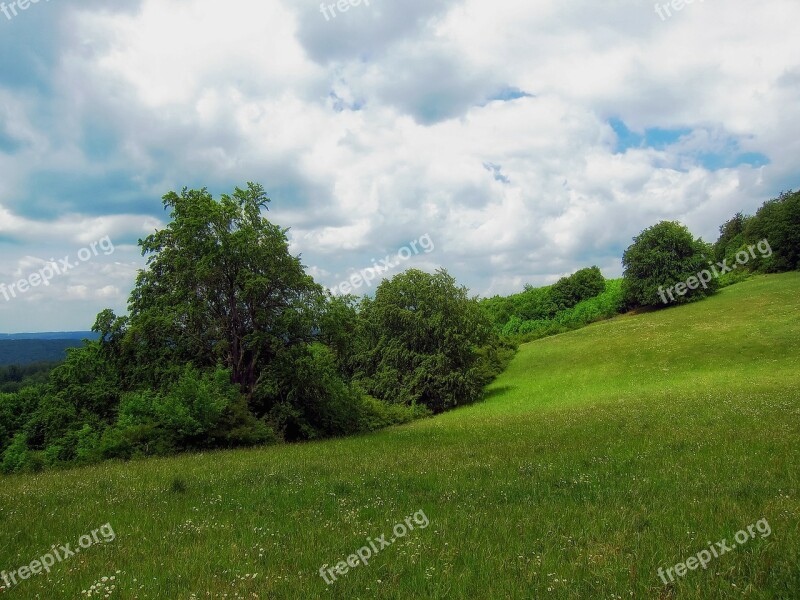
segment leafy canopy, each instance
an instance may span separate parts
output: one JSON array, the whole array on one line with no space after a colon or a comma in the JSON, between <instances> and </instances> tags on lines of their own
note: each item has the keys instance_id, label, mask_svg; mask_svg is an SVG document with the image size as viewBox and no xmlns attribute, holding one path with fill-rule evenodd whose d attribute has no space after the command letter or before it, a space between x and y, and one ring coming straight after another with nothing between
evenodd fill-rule
<instances>
[{"instance_id":1,"label":"leafy canopy","mask_svg":"<svg viewBox=\"0 0 800 600\"><path fill-rule=\"evenodd\" d=\"M695 239L686 226L676 222L664 221L643 231L623 255L624 276L623 291L627 304L635 306L663 306L663 302L659 295L659 288L669 288L686 281L709 267L711 248L699 239ZM694 290L690 290L683 296L675 295L676 303L683 303L707 296L714 292L719 284L713 278L707 289L700 287Z\"/></svg>"}]
</instances>

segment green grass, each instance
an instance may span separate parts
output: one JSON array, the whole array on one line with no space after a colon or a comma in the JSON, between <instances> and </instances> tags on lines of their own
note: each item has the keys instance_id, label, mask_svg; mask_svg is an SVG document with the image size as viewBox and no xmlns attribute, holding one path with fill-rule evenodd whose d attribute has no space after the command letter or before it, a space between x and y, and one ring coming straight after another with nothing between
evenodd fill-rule
<instances>
[{"instance_id":1,"label":"green grass","mask_svg":"<svg viewBox=\"0 0 800 600\"><path fill-rule=\"evenodd\" d=\"M491 600L513 598L799 598L800 589L800 273L750 279L700 303L646 314L625 316L523 346L507 372L494 383L485 402L430 419L367 436L303 445L187 456L0 479L0 569L14 570L46 552L52 544L70 542L110 521L117 541L93 547L12 589L8 598L75 598L103 577L115 576L112 598L186 599L191 598L471 598ZM317 573L321 565L335 563L422 508L430 522L327 587ZM773 535L753 540L666 587L657 576L658 567L669 567L767 517Z\"/></svg>"}]
</instances>

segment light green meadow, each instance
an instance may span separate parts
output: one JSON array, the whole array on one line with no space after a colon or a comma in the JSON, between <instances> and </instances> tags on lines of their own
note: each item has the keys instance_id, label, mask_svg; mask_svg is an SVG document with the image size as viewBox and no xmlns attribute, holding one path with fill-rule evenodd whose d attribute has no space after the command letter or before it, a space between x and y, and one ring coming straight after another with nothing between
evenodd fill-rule
<instances>
[{"instance_id":1,"label":"light green meadow","mask_svg":"<svg viewBox=\"0 0 800 600\"><path fill-rule=\"evenodd\" d=\"M70 543L109 522L117 540L89 548L9 591L8 599L82 598L95 585L94 597L130 599L474 598L486 600L544 598L800 599L800 273L752 278L698 304L614 319L523 346L508 371L491 386L485 402L412 424L357 438L243 451L210 453L0 479L0 570L13 571L46 553L52 545ZM421 509L431 525L412 532L327 587L319 568L337 563ZM669 568L762 519L769 520L771 536L756 538L666 586L657 569Z\"/></svg>"}]
</instances>

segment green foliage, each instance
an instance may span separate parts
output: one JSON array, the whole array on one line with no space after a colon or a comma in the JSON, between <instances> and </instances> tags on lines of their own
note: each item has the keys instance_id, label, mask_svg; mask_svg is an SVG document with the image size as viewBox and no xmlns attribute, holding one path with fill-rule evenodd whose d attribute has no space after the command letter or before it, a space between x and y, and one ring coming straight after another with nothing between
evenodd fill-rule
<instances>
[{"instance_id":1,"label":"green foliage","mask_svg":"<svg viewBox=\"0 0 800 600\"><path fill-rule=\"evenodd\" d=\"M225 195L217 202L205 189L166 194L163 204L172 211L169 226L140 241L143 254L148 257L147 269L141 272L131 296L129 321L118 326L120 364L130 365L124 370L133 381L159 384L175 376L173 365L192 364L199 368L214 368L220 364L231 370L233 382L242 386L244 393L249 394L255 388L260 372L290 347L312 341L318 315L324 300L323 290L305 273L300 260L289 253L286 231L262 217L270 202L261 186L249 183L247 189L236 189L232 196ZM114 343L113 316L106 315L96 326L104 337L104 344Z\"/></svg>"},{"instance_id":2,"label":"green foliage","mask_svg":"<svg viewBox=\"0 0 800 600\"><path fill-rule=\"evenodd\" d=\"M482 385L487 385L503 372L504 372L516 354L517 350L517 344L512 340L500 338L495 338L490 343L478 348L478 360L475 369L475 373Z\"/></svg>"},{"instance_id":3,"label":"green foliage","mask_svg":"<svg viewBox=\"0 0 800 600\"><path fill-rule=\"evenodd\" d=\"M89 423L85 423L76 434L76 442L75 459L80 464L85 464L95 462L100 459L101 456L99 452L101 433Z\"/></svg>"},{"instance_id":4,"label":"green foliage","mask_svg":"<svg viewBox=\"0 0 800 600\"><path fill-rule=\"evenodd\" d=\"M68 431L78 423L78 415L76 407L58 395L47 394L42 398L37 407L24 426L27 442L32 450L43 450L64 437Z\"/></svg>"},{"instance_id":5,"label":"green foliage","mask_svg":"<svg viewBox=\"0 0 800 600\"><path fill-rule=\"evenodd\" d=\"M503 339L516 343L521 343L579 328L596 321L617 316L624 308L621 295L621 280L606 281L597 266L580 270L571 276L560 279L554 286L538 288L527 286L523 292L507 297L495 297L481 301L481 307ZM500 366L501 372L506 366Z\"/></svg>"},{"instance_id":6,"label":"green foliage","mask_svg":"<svg viewBox=\"0 0 800 600\"><path fill-rule=\"evenodd\" d=\"M43 390L43 386L27 387L16 394L0 394L0 456L5 451L16 434L21 432L32 415L37 408Z\"/></svg>"},{"instance_id":7,"label":"green foliage","mask_svg":"<svg viewBox=\"0 0 800 600\"><path fill-rule=\"evenodd\" d=\"M768 201L759 209L755 216L748 220L745 227L742 246L749 244L756 244L766 238L774 254L765 259L758 256L750 268L762 272L782 272L800 269L800 191L797 192L784 192L779 198Z\"/></svg>"},{"instance_id":8,"label":"green foliage","mask_svg":"<svg viewBox=\"0 0 800 600\"><path fill-rule=\"evenodd\" d=\"M518 333L523 324L527 322L548 322L548 319L540 319L525 321L521 318L515 315L513 315L503 326L501 332L504 337L510 337Z\"/></svg>"},{"instance_id":9,"label":"green foliage","mask_svg":"<svg viewBox=\"0 0 800 600\"><path fill-rule=\"evenodd\" d=\"M572 308L557 313L554 318L523 321L517 318L513 318L504 326L503 334L519 343L523 343L581 328L595 322L616 316L622 312L625 304L623 300L622 279L606 281L605 291L597 296L583 301Z\"/></svg>"},{"instance_id":10,"label":"green foliage","mask_svg":"<svg viewBox=\"0 0 800 600\"><path fill-rule=\"evenodd\" d=\"M255 418L246 408L246 400L231 382L230 372L224 369L202 372L191 366L186 366L183 373L175 383L162 393L149 390L125 393L120 404L119 417L115 427L118 434L107 438L103 453L112 457L169 453L182 450L216 447L233 447L275 441L275 435L265 423Z\"/></svg>"},{"instance_id":11,"label":"green foliage","mask_svg":"<svg viewBox=\"0 0 800 600\"><path fill-rule=\"evenodd\" d=\"M348 295L344 296L330 296L319 319L320 330L317 339L324 344L333 352L336 362L344 376L352 377L356 368L354 361L356 356L362 348L363 344L362 327L363 322L359 314L359 300L355 296Z\"/></svg>"},{"instance_id":12,"label":"green foliage","mask_svg":"<svg viewBox=\"0 0 800 600\"><path fill-rule=\"evenodd\" d=\"M205 439L217 424L226 406L238 397L238 393L230 383L230 374L224 371L202 374L192 367L187 366L182 376L164 397L159 398L154 407L156 420L176 436L178 445L186 444L190 446Z\"/></svg>"},{"instance_id":13,"label":"green foliage","mask_svg":"<svg viewBox=\"0 0 800 600\"><path fill-rule=\"evenodd\" d=\"M359 380L369 394L386 401L413 405L420 403L437 412L479 399L483 383L478 368L480 360L479 348L495 341L491 325L475 299L469 298L467 289L457 286L455 280L443 269L432 275L418 270L410 270L382 283L376 291L375 300L365 300L361 306L364 323L365 349L358 357L360 372Z\"/></svg>"},{"instance_id":14,"label":"green foliage","mask_svg":"<svg viewBox=\"0 0 800 600\"><path fill-rule=\"evenodd\" d=\"M275 425L276 430L288 441L306 440L318 437L346 435L358 431L358 413L361 402L361 393L352 385L345 382L337 367L334 354L328 347L318 343L307 347L297 347L289 354L284 355L269 367L267 379L276 382L273 388L263 390L264 394L260 401L268 406L270 419Z\"/></svg>"},{"instance_id":15,"label":"green foliage","mask_svg":"<svg viewBox=\"0 0 800 600\"><path fill-rule=\"evenodd\" d=\"M5 449L2 455L2 462L0 462L0 470L5 474L13 473L22 471L28 462L30 452L28 448L27 441L25 434L21 432L13 436L10 444Z\"/></svg>"},{"instance_id":16,"label":"green foliage","mask_svg":"<svg viewBox=\"0 0 800 600\"><path fill-rule=\"evenodd\" d=\"M597 296L605 290L605 279L597 265L589 268L580 270L569 277L561 278L550 290L551 298L558 311L569 309L583 301Z\"/></svg>"},{"instance_id":17,"label":"green foliage","mask_svg":"<svg viewBox=\"0 0 800 600\"><path fill-rule=\"evenodd\" d=\"M55 362L36 362L28 364L20 365L15 364L4 367L0 366L0 393L14 393L19 391L23 388L46 383L49 375L53 368L60 363Z\"/></svg>"},{"instance_id":18,"label":"green foliage","mask_svg":"<svg viewBox=\"0 0 800 600\"><path fill-rule=\"evenodd\" d=\"M50 376L51 389L64 403L73 406L78 414L83 412L97 416L107 423L112 422L120 400L119 377L115 365L105 359L100 341L86 342L84 347L69 350L65 361L53 370Z\"/></svg>"},{"instance_id":19,"label":"green foliage","mask_svg":"<svg viewBox=\"0 0 800 600\"><path fill-rule=\"evenodd\" d=\"M714 247L714 255L717 262L725 261L730 265L737 264L737 255L746 254L750 257L746 264L739 264L737 269L721 276L719 282L721 287L740 282L749 277L752 272L769 273L789 271L800 268L800 192L785 192L776 199L767 201L758 211L755 216L745 216L740 212L720 228L720 236Z\"/></svg>"},{"instance_id":20,"label":"green foliage","mask_svg":"<svg viewBox=\"0 0 800 600\"><path fill-rule=\"evenodd\" d=\"M634 239L634 243L624 252L623 265L625 269L623 281L623 292L626 303L631 306L663 306L664 302L659 294L661 288L670 288L693 277L709 267L707 257L711 255L711 249L699 239L695 239L686 227L676 222L664 221L645 230ZM718 287L717 279L712 279L705 288L701 286L694 290L688 290L684 295L674 294L675 303L686 303L712 294Z\"/></svg>"},{"instance_id":21,"label":"green foliage","mask_svg":"<svg viewBox=\"0 0 800 600\"><path fill-rule=\"evenodd\" d=\"M370 396L362 396L358 425L358 430L364 432L376 431L390 426L404 424L422 418L431 416L432 412L423 405L409 405L385 402Z\"/></svg>"},{"instance_id":22,"label":"green foliage","mask_svg":"<svg viewBox=\"0 0 800 600\"><path fill-rule=\"evenodd\" d=\"M550 319L559 311L558 306L554 300L550 287L538 288L526 287L524 292L516 296L512 296L514 306L513 315L522 320Z\"/></svg>"},{"instance_id":23,"label":"green foliage","mask_svg":"<svg viewBox=\"0 0 800 600\"><path fill-rule=\"evenodd\" d=\"M745 241L745 231L748 225L749 218L745 216L740 212L720 227L720 237L714 245L714 260L719 261L729 259L737 253L742 247Z\"/></svg>"},{"instance_id":24,"label":"green foliage","mask_svg":"<svg viewBox=\"0 0 800 600\"><path fill-rule=\"evenodd\" d=\"M599 268L595 266L580 270L568 277L564 277L552 286L535 288L527 284L523 292L506 297L497 296L480 301L481 308L493 324L495 331L506 337L517 337L525 328L529 334L533 329L540 332L558 333L562 331L555 321L560 313L571 309L580 303L598 296L606 290L606 282Z\"/></svg>"},{"instance_id":25,"label":"green foliage","mask_svg":"<svg viewBox=\"0 0 800 600\"><path fill-rule=\"evenodd\" d=\"M560 324L570 329L577 329L588 324L613 317L621 313L624 307L623 288L623 283L621 279L607 280L605 289L602 293L579 303L571 309L559 313L555 320Z\"/></svg>"}]
</instances>

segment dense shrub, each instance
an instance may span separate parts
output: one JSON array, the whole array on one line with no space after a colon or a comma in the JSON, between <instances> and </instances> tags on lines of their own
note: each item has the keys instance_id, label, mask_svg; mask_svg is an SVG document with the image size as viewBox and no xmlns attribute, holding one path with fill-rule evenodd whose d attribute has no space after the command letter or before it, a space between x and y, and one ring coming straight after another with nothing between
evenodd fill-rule
<instances>
[{"instance_id":1,"label":"dense shrub","mask_svg":"<svg viewBox=\"0 0 800 600\"><path fill-rule=\"evenodd\" d=\"M373 300L365 300L362 308L365 336L365 349L358 357L360 375L359 380L368 393L382 400L414 405L420 402L436 413L480 398L484 382L479 367L481 359L479 348L495 341L489 320L481 310L476 300L469 297L466 288L457 286L454 279L444 270L432 275L418 270L410 270L380 284Z\"/></svg>"},{"instance_id":2,"label":"dense shrub","mask_svg":"<svg viewBox=\"0 0 800 600\"><path fill-rule=\"evenodd\" d=\"M711 256L711 248L698 239L694 238L687 228L679 223L665 221L643 231L623 255L624 276L623 281L624 300L631 306L663 306L664 302L660 294L663 289L668 289L695 276L709 266L707 256ZM674 293L675 303L683 303L699 299L713 293L718 287L717 279L712 279L706 287L700 286L695 290L688 289L683 295Z\"/></svg>"},{"instance_id":3,"label":"dense shrub","mask_svg":"<svg viewBox=\"0 0 800 600\"><path fill-rule=\"evenodd\" d=\"M26 388L15 394L0 394L0 456L11 443L14 436L22 430L38 406L43 390L42 385Z\"/></svg>"},{"instance_id":4,"label":"dense shrub","mask_svg":"<svg viewBox=\"0 0 800 600\"><path fill-rule=\"evenodd\" d=\"M506 369L516 353L518 344L508 339L497 338L490 343L478 349L479 360L475 369L476 375L484 386L492 381Z\"/></svg>"},{"instance_id":5,"label":"dense shrub","mask_svg":"<svg viewBox=\"0 0 800 600\"><path fill-rule=\"evenodd\" d=\"M270 367L271 377L266 378L275 382L270 388L257 390L263 395L259 402L270 407L268 414L277 431L288 441L306 440L318 437L346 435L357 432L361 401L361 392L343 379L337 367L333 352L328 347L318 343L306 348L296 348L291 355L285 355L286 364L276 363Z\"/></svg>"},{"instance_id":6,"label":"dense shrub","mask_svg":"<svg viewBox=\"0 0 800 600\"><path fill-rule=\"evenodd\" d=\"M161 454L193 448L234 447L276 440L275 435L265 423L255 418L247 409L246 400L231 380L230 371L220 369L203 373L188 365L178 381L169 389L162 393L150 390L126 393L120 403L119 416L115 428L119 435L107 437L104 452L116 456L130 454Z\"/></svg>"},{"instance_id":7,"label":"dense shrub","mask_svg":"<svg viewBox=\"0 0 800 600\"><path fill-rule=\"evenodd\" d=\"M31 450L43 450L64 437L69 430L78 424L78 412L75 406L59 395L47 394L42 397L37 407L24 426L27 441Z\"/></svg>"},{"instance_id":8,"label":"dense shrub","mask_svg":"<svg viewBox=\"0 0 800 600\"><path fill-rule=\"evenodd\" d=\"M552 318L558 312L559 308L553 297L551 291L551 287L535 288L527 286L525 290L520 294L511 297L514 303L514 308L513 315L522 320L532 320Z\"/></svg>"},{"instance_id":9,"label":"dense shrub","mask_svg":"<svg viewBox=\"0 0 800 600\"><path fill-rule=\"evenodd\" d=\"M579 303L602 294L607 283L598 267L590 267L579 271L568 277L564 277L552 286L537 288L528 285L523 292L506 297L497 297L481 300L480 307L490 320L496 332L505 337L518 335L524 323L535 322L541 325L536 325L536 329L552 327L544 324L555 318L559 313L574 307ZM534 327L529 324L527 328Z\"/></svg>"},{"instance_id":10,"label":"dense shrub","mask_svg":"<svg viewBox=\"0 0 800 600\"><path fill-rule=\"evenodd\" d=\"M792 193L788 192L781 194L779 198L766 202L758 211L755 216L747 220L744 232L744 239L741 245L756 244L760 241L767 239L773 251L773 255L766 259L758 257L750 267L761 272L780 272L800 269L800 191Z\"/></svg>"},{"instance_id":11,"label":"dense shrub","mask_svg":"<svg viewBox=\"0 0 800 600\"><path fill-rule=\"evenodd\" d=\"M374 431L394 425L408 423L414 420L432 415L431 411L426 406L420 405L409 406L404 404L388 403L370 396L362 396L358 430L364 432Z\"/></svg>"},{"instance_id":12,"label":"dense shrub","mask_svg":"<svg viewBox=\"0 0 800 600\"><path fill-rule=\"evenodd\" d=\"M714 259L720 262L735 255L745 243L745 230L750 219L746 217L740 212L720 227L720 237L714 245Z\"/></svg>"},{"instance_id":13,"label":"dense shrub","mask_svg":"<svg viewBox=\"0 0 800 600\"><path fill-rule=\"evenodd\" d=\"M594 266L589 268L580 270L571 276L563 278L553 285L550 291L551 297L559 312L573 307L583 301L597 296L605 290L605 279L598 267Z\"/></svg>"},{"instance_id":14,"label":"dense shrub","mask_svg":"<svg viewBox=\"0 0 800 600\"><path fill-rule=\"evenodd\" d=\"M6 474L23 471L29 463L30 456L30 452L25 434L20 432L13 437L11 442L5 449L2 455L2 460L0 463L0 471Z\"/></svg>"},{"instance_id":15,"label":"dense shrub","mask_svg":"<svg viewBox=\"0 0 800 600\"><path fill-rule=\"evenodd\" d=\"M597 321L614 317L622 312L625 304L623 299L622 286L622 280L607 280L605 291L596 297L585 300L571 309L559 312L551 319L541 319L524 321L514 318L507 323L503 330L504 334L519 343L527 342L577 329Z\"/></svg>"}]
</instances>

